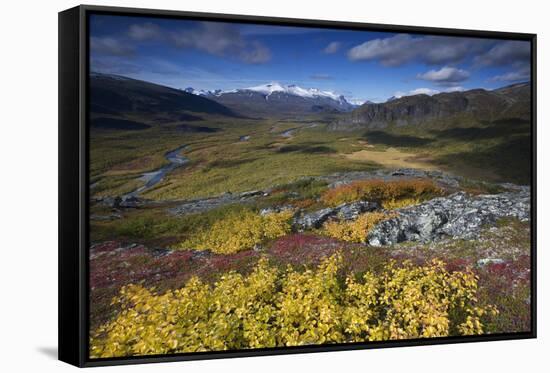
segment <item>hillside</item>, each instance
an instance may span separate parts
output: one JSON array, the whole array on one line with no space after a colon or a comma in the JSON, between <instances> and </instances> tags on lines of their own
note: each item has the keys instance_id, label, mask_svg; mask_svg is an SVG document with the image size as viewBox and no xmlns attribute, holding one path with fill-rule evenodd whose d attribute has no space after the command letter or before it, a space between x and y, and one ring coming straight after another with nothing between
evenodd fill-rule
<instances>
[{"instance_id":1,"label":"hillside","mask_svg":"<svg viewBox=\"0 0 550 373\"><path fill-rule=\"evenodd\" d=\"M490 91L482 89L476 89L460 92L441 93L431 96L422 94L392 99L387 102L377 104L367 103L359 107L343 118L332 123L329 129L338 130L371 129L384 129L391 126L403 127L408 126L417 126L428 127L436 123L439 128L459 126L464 124L471 125L507 119L513 119L530 120L530 83L521 83Z\"/></svg>"},{"instance_id":2,"label":"hillside","mask_svg":"<svg viewBox=\"0 0 550 373\"><path fill-rule=\"evenodd\" d=\"M221 104L204 97L195 95L179 90L143 81L115 75L92 73L90 77L91 113L98 115L120 115L124 114L157 115L166 113L183 115L187 112L213 114L229 116L237 116L234 112Z\"/></svg>"}]
</instances>

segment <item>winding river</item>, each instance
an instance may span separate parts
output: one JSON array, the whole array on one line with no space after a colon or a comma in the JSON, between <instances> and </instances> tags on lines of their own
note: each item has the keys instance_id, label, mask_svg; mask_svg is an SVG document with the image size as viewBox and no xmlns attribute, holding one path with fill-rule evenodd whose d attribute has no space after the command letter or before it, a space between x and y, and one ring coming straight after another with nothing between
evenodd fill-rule
<instances>
[{"instance_id":1,"label":"winding river","mask_svg":"<svg viewBox=\"0 0 550 373\"><path fill-rule=\"evenodd\" d=\"M128 197L136 196L142 192L151 188L155 185L162 181L165 176L170 172L188 163L189 159L183 155L179 154L189 145L183 145L175 149L166 153L165 157L170 163L154 171L142 174L142 176L138 179L145 184L134 191L126 195Z\"/></svg>"}]
</instances>

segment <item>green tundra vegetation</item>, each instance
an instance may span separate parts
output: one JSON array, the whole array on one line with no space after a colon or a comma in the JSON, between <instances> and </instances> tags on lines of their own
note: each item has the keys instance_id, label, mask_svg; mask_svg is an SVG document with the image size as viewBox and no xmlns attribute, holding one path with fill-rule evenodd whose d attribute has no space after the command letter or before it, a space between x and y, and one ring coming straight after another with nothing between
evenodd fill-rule
<instances>
[{"instance_id":1,"label":"green tundra vegetation","mask_svg":"<svg viewBox=\"0 0 550 373\"><path fill-rule=\"evenodd\" d=\"M529 154L529 124L521 121L490 124L480 127L442 130L390 128L383 131L326 131L326 124L320 120L317 127L309 128L311 120L294 122L210 117L196 124L219 130L205 133L178 131L178 121L138 131L99 131L92 137L90 170L94 196L117 195L131 192L141 185L139 177L144 173L153 171L166 164L165 153L185 144L190 145L182 153L191 160L187 167L177 169L165 177L163 181L143 193L143 197L156 200L200 198L228 192L235 193L293 182L301 177L323 175L339 172L372 170L388 166L406 167L411 165L428 169L439 169L475 179L496 182L501 181L526 183L530 180ZM281 133L288 127L299 129L289 137L282 137ZM247 141L238 141L243 136L251 136Z\"/></svg>"}]
</instances>

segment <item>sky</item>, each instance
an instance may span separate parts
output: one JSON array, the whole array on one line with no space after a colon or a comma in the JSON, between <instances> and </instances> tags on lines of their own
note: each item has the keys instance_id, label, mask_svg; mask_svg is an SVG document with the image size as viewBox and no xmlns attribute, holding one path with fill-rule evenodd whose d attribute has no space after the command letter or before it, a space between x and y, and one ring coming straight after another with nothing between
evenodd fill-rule
<instances>
[{"instance_id":1,"label":"sky","mask_svg":"<svg viewBox=\"0 0 550 373\"><path fill-rule=\"evenodd\" d=\"M440 92L479 88L492 89L530 79L530 43L521 41L363 31L280 26L157 18L102 15L92 15L90 21L90 71L121 75L181 89L189 87L207 90L229 90L249 87L274 82L331 91L345 96L350 102L361 103L365 101L382 102L393 96L399 97L419 93L434 94Z\"/></svg>"}]
</instances>

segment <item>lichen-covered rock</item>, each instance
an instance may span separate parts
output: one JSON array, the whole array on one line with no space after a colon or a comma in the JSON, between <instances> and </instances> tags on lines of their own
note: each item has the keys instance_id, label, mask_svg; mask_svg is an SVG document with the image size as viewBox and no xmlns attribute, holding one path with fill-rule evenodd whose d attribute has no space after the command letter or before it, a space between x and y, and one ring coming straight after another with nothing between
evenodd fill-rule
<instances>
[{"instance_id":1,"label":"lichen-covered rock","mask_svg":"<svg viewBox=\"0 0 550 373\"><path fill-rule=\"evenodd\" d=\"M439 171L429 171L407 168L390 170L383 169L372 171L360 171L336 173L329 175L315 177L316 179L325 181L329 184L329 188L332 188L351 183L355 181L361 180L380 179L378 180L390 181L415 178L429 178L441 186L447 188L459 188L460 182L464 180L462 177L453 175Z\"/></svg>"},{"instance_id":2,"label":"lichen-covered rock","mask_svg":"<svg viewBox=\"0 0 550 373\"><path fill-rule=\"evenodd\" d=\"M336 219L341 220L348 221L357 219L359 215L366 212L370 212L375 210L380 209L380 205L376 202L362 201L357 201L357 202L341 204L334 209L336 213Z\"/></svg>"},{"instance_id":3,"label":"lichen-covered rock","mask_svg":"<svg viewBox=\"0 0 550 373\"><path fill-rule=\"evenodd\" d=\"M281 206L269 207L261 209L259 212L260 216L265 216L274 213L278 213L289 210L294 210L294 207L291 205L283 205Z\"/></svg>"},{"instance_id":4,"label":"lichen-covered rock","mask_svg":"<svg viewBox=\"0 0 550 373\"><path fill-rule=\"evenodd\" d=\"M307 213L298 213L295 217L293 223L294 230L301 231L316 228L320 228L327 220L331 219L348 221L349 220L355 220L360 214L376 210L380 208L379 204L375 202L363 201L358 201L356 202L343 204L333 208L327 208Z\"/></svg>"},{"instance_id":5,"label":"lichen-covered rock","mask_svg":"<svg viewBox=\"0 0 550 373\"><path fill-rule=\"evenodd\" d=\"M446 197L437 198L418 205L397 210L398 216L380 223L371 230L367 237L367 242L373 246L389 245L406 241L428 242L447 237L473 239L477 237L480 231L480 227L487 224L494 224L499 218L508 217L514 217L527 222L530 218L530 194L528 189L524 188L516 192L508 192L499 194L472 196L463 192L459 192Z\"/></svg>"},{"instance_id":6,"label":"lichen-covered rock","mask_svg":"<svg viewBox=\"0 0 550 373\"><path fill-rule=\"evenodd\" d=\"M175 215L183 215L207 211L220 207L232 204L240 203L241 204L252 202L259 197L268 195L270 191L254 190L237 194L229 193L225 193L215 197L200 199L189 200L169 209L169 212Z\"/></svg>"}]
</instances>

